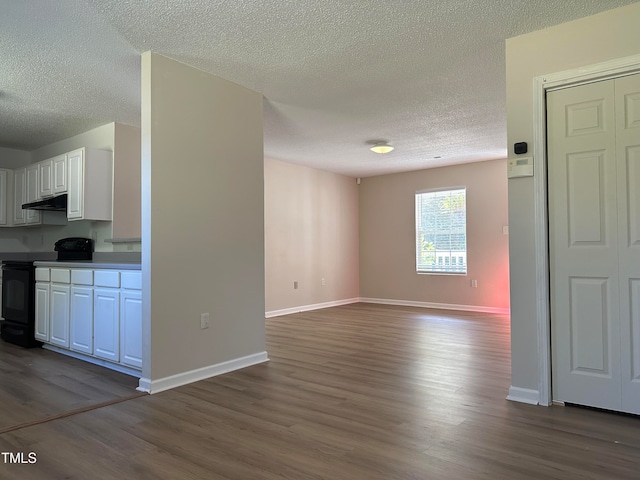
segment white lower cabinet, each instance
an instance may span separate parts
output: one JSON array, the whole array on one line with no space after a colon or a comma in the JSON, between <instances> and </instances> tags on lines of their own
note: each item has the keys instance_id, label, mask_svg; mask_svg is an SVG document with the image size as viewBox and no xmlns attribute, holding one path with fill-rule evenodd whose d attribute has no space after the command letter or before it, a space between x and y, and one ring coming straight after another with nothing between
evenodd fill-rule
<instances>
[{"instance_id":1,"label":"white lower cabinet","mask_svg":"<svg viewBox=\"0 0 640 480\"><path fill-rule=\"evenodd\" d=\"M94 347L93 354L97 357L119 363L119 290L108 288L94 288Z\"/></svg>"},{"instance_id":2,"label":"white lower cabinet","mask_svg":"<svg viewBox=\"0 0 640 480\"><path fill-rule=\"evenodd\" d=\"M70 281L68 269L39 267L36 270L36 339L52 345L90 357L107 361L100 364L124 371L142 369L142 308L141 271L129 270L74 268L70 270Z\"/></svg>"},{"instance_id":3,"label":"white lower cabinet","mask_svg":"<svg viewBox=\"0 0 640 480\"><path fill-rule=\"evenodd\" d=\"M71 286L70 309L70 349L79 352L91 355L93 352L93 312L94 294L92 286Z\"/></svg>"},{"instance_id":4,"label":"white lower cabinet","mask_svg":"<svg viewBox=\"0 0 640 480\"><path fill-rule=\"evenodd\" d=\"M40 341L45 342L49 342L50 338L49 333L49 295L50 287L49 283L43 283L37 282L35 286L35 338Z\"/></svg>"},{"instance_id":5,"label":"white lower cabinet","mask_svg":"<svg viewBox=\"0 0 640 480\"><path fill-rule=\"evenodd\" d=\"M65 348L69 348L69 318L70 296L70 285L51 284L50 289L50 338L49 342L54 345Z\"/></svg>"},{"instance_id":6,"label":"white lower cabinet","mask_svg":"<svg viewBox=\"0 0 640 480\"><path fill-rule=\"evenodd\" d=\"M136 368L142 369L142 292L133 290L122 290L120 296L120 345L121 363Z\"/></svg>"}]
</instances>

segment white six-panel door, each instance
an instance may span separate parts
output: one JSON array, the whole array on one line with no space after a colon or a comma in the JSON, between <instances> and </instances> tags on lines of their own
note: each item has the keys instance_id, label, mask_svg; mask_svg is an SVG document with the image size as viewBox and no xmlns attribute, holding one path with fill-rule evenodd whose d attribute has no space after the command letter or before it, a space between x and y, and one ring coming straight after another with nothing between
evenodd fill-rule
<instances>
[{"instance_id":1,"label":"white six-panel door","mask_svg":"<svg viewBox=\"0 0 640 480\"><path fill-rule=\"evenodd\" d=\"M620 286L620 314L622 338L621 350L622 360L622 411L640 414L640 75L634 75L615 80L616 122L616 146L618 174L618 202Z\"/></svg>"},{"instance_id":2,"label":"white six-panel door","mask_svg":"<svg viewBox=\"0 0 640 480\"><path fill-rule=\"evenodd\" d=\"M552 336L553 396L555 400L635 413L640 413L640 190L640 74L551 92L547 95L549 227Z\"/></svg>"}]
</instances>

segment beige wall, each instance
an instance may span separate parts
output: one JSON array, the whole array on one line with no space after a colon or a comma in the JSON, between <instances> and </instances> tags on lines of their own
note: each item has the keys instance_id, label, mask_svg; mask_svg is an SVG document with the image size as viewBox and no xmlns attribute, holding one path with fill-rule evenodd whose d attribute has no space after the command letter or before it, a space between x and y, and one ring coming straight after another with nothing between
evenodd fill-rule
<instances>
[{"instance_id":1,"label":"beige wall","mask_svg":"<svg viewBox=\"0 0 640 480\"><path fill-rule=\"evenodd\" d=\"M156 54L145 52L142 57L142 200L143 336L149 343L143 345L144 362L143 377L151 382L151 387L170 376L183 374L265 351L264 312L264 201L262 95L227 81ZM211 328L200 330L200 313L210 312Z\"/></svg>"},{"instance_id":2,"label":"beige wall","mask_svg":"<svg viewBox=\"0 0 640 480\"><path fill-rule=\"evenodd\" d=\"M114 135L114 183L113 216L113 238L132 238L141 237L141 132L139 128L116 123Z\"/></svg>"},{"instance_id":3,"label":"beige wall","mask_svg":"<svg viewBox=\"0 0 640 480\"><path fill-rule=\"evenodd\" d=\"M358 186L354 178L265 158L265 239L266 311L270 313L294 308L357 298L359 294L358 273ZM294 289L294 282L298 282L298 289Z\"/></svg>"},{"instance_id":4,"label":"beige wall","mask_svg":"<svg viewBox=\"0 0 640 480\"><path fill-rule=\"evenodd\" d=\"M502 159L397 174L363 178L360 187L360 296L366 298L509 309L508 279L508 238L501 230L507 223L507 194L506 161ZM467 187L467 229L468 275L439 275L417 274L415 270L415 193L420 190L463 186ZM470 279L477 279L477 288L470 288Z\"/></svg>"},{"instance_id":5,"label":"beige wall","mask_svg":"<svg viewBox=\"0 0 640 480\"><path fill-rule=\"evenodd\" d=\"M539 76L595 64L613 59L640 54L640 2L632 5L507 40L506 44L508 145L523 141L533 144L533 78ZM534 233L538 227L534 222L534 178L518 178L509 180L510 257L511 281L512 387L538 391L537 324L536 316L539 309L548 309L548 304L536 305L535 249L533 241Z\"/></svg>"}]
</instances>

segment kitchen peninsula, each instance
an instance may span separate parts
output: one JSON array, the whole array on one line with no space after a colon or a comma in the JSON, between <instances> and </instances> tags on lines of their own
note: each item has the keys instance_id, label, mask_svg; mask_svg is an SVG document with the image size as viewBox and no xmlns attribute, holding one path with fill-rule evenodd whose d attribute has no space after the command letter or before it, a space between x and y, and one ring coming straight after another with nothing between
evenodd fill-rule
<instances>
[{"instance_id":1,"label":"kitchen peninsula","mask_svg":"<svg viewBox=\"0 0 640 480\"><path fill-rule=\"evenodd\" d=\"M87 361L118 371L139 377L142 365L142 283L140 263L113 263L97 261L35 261L35 338L43 343L44 348Z\"/></svg>"}]
</instances>

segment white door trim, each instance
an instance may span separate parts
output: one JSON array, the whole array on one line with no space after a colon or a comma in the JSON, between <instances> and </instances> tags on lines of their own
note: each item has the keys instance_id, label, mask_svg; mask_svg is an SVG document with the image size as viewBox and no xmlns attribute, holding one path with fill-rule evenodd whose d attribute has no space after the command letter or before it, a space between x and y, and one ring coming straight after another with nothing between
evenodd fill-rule
<instances>
[{"instance_id":1,"label":"white door trim","mask_svg":"<svg viewBox=\"0 0 640 480\"><path fill-rule=\"evenodd\" d=\"M539 307L536 314L538 338L538 404L547 406L552 403L551 380L551 340L549 280L547 192L546 97L547 91L636 73L640 73L640 54L537 77L533 79L533 116L534 128L533 137L534 175L534 220L536 228L534 236L536 272L536 303Z\"/></svg>"}]
</instances>

